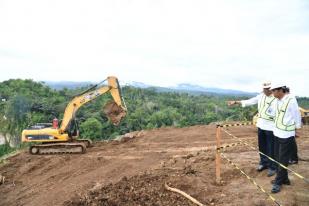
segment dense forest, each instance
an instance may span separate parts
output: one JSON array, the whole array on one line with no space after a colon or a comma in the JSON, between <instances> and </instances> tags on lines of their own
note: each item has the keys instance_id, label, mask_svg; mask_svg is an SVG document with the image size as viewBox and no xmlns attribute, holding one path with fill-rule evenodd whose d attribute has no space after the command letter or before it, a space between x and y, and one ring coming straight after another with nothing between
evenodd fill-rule
<instances>
[{"instance_id":1,"label":"dense forest","mask_svg":"<svg viewBox=\"0 0 309 206\"><path fill-rule=\"evenodd\" d=\"M243 108L239 107L227 107L226 101L232 99L245 99L249 97L224 96L220 95L210 94L197 95L185 93L169 92L159 92L154 88L143 89L126 86L121 89L128 109L128 113L125 119L117 126L113 126L102 112L102 108L111 97L109 94L100 97L82 107L77 114L77 118L80 124L81 136L86 138L99 139L109 139L128 132L132 131L170 126L181 127L202 124L208 124L212 122L236 120L241 121L251 120L253 115L257 112L256 107ZM51 122L56 117L61 120L65 108L67 104L73 97L87 88L54 90L47 86L41 82L35 82L31 80L23 80L17 79L5 81L0 84L0 134L13 137L19 139L22 130L36 123L43 122ZM298 98L299 104L305 108L309 108L309 98Z\"/></svg>"}]
</instances>

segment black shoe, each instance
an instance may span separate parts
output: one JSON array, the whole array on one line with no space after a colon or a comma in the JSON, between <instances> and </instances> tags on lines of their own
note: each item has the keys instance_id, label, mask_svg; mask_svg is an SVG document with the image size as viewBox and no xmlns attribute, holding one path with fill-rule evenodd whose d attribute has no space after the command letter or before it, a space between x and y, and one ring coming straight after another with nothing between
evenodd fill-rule
<instances>
[{"instance_id":1,"label":"black shoe","mask_svg":"<svg viewBox=\"0 0 309 206\"><path fill-rule=\"evenodd\" d=\"M298 161L296 160L290 160L289 163L290 165L294 164L298 164Z\"/></svg>"},{"instance_id":2,"label":"black shoe","mask_svg":"<svg viewBox=\"0 0 309 206\"><path fill-rule=\"evenodd\" d=\"M276 174L276 170L270 169L269 168L267 176L270 177Z\"/></svg>"},{"instance_id":3,"label":"black shoe","mask_svg":"<svg viewBox=\"0 0 309 206\"><path fill-rule=\"evenodd\" d=\"M259 165L256 170L259 172L260 172L268 168L267 166L263 165Z\"/></svg>"},{"instance_id":4,"label":"black shoe","mask_svg":"<svg viewBox=\"0 0 309 206\"><path fill-rule=\"evenodd\" d=\"M282 184L287 185L291 185L291 183L289 179L284 181L283 180ZM275 180L271 180L271 184L275 184Z\"/></svg>"},{"instance_id":5,"label":"black shoe","mask_svg":"<svg viewBox=\"0 0 309 206\"><path fill-rule=\"evenodd\" d=\"M280 192L281 188L281 186L276 184L273 184L273 186L271 190L271 193L276 193Z\"/></svg>"}]
</instances>

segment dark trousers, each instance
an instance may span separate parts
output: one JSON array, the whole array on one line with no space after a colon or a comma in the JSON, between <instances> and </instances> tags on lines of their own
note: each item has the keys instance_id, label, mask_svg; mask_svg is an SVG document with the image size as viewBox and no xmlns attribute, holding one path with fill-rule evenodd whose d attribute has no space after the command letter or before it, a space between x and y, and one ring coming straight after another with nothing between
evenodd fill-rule
<instances>
[{"instance_id":1,"label":"dark trousers","mask_svg":"<svg viewBox=\"0 0 309 206\"><path fill-rule=\"evenodd\" d=\"M273 150L274 154L273 153L274 161L275 159L278 163L279 161L279 138L275 136L274 137L274 152ZM273 165L276 170L278 170L278 164L274 162Z\"/></svg>"},{"instance_id":2,"label":"dark trousers","mask_svg":"<svg viewBox=\"0 0 309 206\"><path fill-rule=\"evenodd\" d=\"M259 151L268 156L272 158L274 158L275 153L274 146L275 145L274 143L275 139L272 131L263 130L259 128L258 129L258 141ZM266 166L274 170L276 169L276 164L267 157L264 155L260 154L260 165Z\"/></svg>"},{"instance_id":3,"label":"dark trousers","mask_svg":"<svg viewBox=\"0 0 309 206\"><path fill-rule=\"evenodd\" d=\"M295 139L294 137L291 145L291 155L290 160L295 161L299 162L298 161L298 150L296 141L296 137Z\"/></svg>"},{"instance_id":4,"label":"dark trousers","mask_svg":"<svg viewBox=\"0 0 309 206\"><path fill-rule=\"evenodd\" d=\"M267 139L268 156L275 160L276 160L275 153L275 149L276 141L278 141L275 137L272 131L266 131L267 133ZM270 159L268 157L268 165L269 169L276 170L277 168L277 163L276 163Z\"/></svg>"},{"instance_id":5,"label":"dark trousers","mask_svg":"<svg viewBox=\"0 0 309 206\"><path fill-rule=\"evenodd\" d=\"M288 165L289 160L291 156L291 150L294 139L294 137L291 137L287 138L278 138L278 162L287 167ZM288 180L288 173L286 169L285 169L279 165L278 166L278 170L275 182L278 185L282 185L282 183Z\"/></svg>"}]
</instances>

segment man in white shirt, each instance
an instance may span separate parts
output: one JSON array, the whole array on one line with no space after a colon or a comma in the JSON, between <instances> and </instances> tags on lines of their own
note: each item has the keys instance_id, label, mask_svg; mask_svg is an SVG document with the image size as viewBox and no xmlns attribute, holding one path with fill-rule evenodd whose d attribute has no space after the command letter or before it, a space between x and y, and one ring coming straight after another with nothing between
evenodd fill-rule
<instances>
[{"instance_id":1,"label":"man in white shirt","mask_svg":"<svg viewBox=\"0 0 309 206\"><path fill-rule=\"evenodd\" d=\"M277 154L278 158L275 158L283 165L287 167L290 159L293 146L293 142L295 141L296 129L301 129L301 116L299 110L298 104L296 98L287 94L286 84L278 84L271 87L273 94L276 98L275 105L276 113L274 131L273 129L274 134L278 139L278 150ZM278 171L276 177L274 181L272 181L273 185L271 192L276 193L280 192L282 184L290 185L290 181L288 177L288 173L287 170L280 166L278 166Z\"/></svg>"},{"instance_id":2,"label":"man in white shirt","mask_svg":"<svg viewBox=\"0 0 309 206\"><path fill-rule=\"evenodd\" d=\"M289 162L289 164L298 164L298 149L296 141L296 137L298 136L295 136L294 141L293 141L291 150L292 150L291 152L291 156ZM286 91L287 91L286 93L290 95L290 96L295 98L295 96L292 96L290 93L290 88L288 87L286 87Z\"/></svg>"},{"instance_id":3,"label":"man in white shirt","mask_svg":"<svg viewBox=\"0 0 309 206\"><path fill-rule=\"evenodd\" d=\"M274 175L278 166L264 155L274 158L275 151L274 148L274 137L273 132L274 124L275 112L273 104L275 100L270 89L271 85L270 81L263 84L263 92L257 96L247 100L235 101L228 101L228 105L230 106L235 104L239 104L243 107L254 105L258 104L258 118L257 122L258 132L258 141L259 151L265 155L260 154L260 162L258 168L257 166L257 171L262 171L265 169L269 168L268 173L269 177Z\"/></svg>"}]
</instances>

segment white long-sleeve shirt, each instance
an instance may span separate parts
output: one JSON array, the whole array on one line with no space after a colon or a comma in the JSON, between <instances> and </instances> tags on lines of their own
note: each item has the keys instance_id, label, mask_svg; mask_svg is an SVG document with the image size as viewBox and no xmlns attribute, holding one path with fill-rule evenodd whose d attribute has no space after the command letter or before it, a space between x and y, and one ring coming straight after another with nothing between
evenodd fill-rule
<instances>
[{"instance_id":1,"label":"white long-sleeve shirt","mask_svg":"<svg viewBox=\"0 0 309 206\"><path fill-rule=\"evenodd\" d=\"M292 98L289 103L285 114L283 119L283 123L286 125L290 125L294 123L295 123L296 129L300 129L301 127L301 115L299 109L299 107L297 101L295 97L291 95L286 95L281 99L282 100L276 99L275 104L275 108L276 110L281 108L285 101L288 101L289 98ZM293 131L284 131L279 129L275 126L273 131L275 136L276 136L280 138L288 138L294 136L295 136L295 130Z\"/></svg>"},{"instance_id":2,"label":"white long-sleeve shirt","mask_svg":"<svg viewBox=\"0 0 309 206\"><path fill-rule=\"evenodd\" d=\"M258 107L259 113L262 108L260 108L261 102L264 96L266 96L263 92L255 97L251 98L247 100L242 100L241 103L242 107L245 107L258 104ZM257 123L257 127L261 129L269 131L273 131L274 127L274 121L270 121L265 119L259 118L258 117ZM274 102L276 101L273 101L271 105L271 106L267 112L269 115L275 117L276 112L274 109Z\"/></svg>"}]
</instances>

